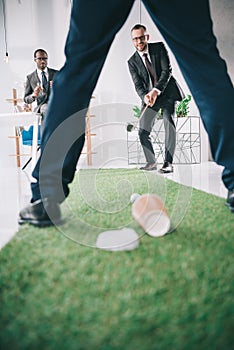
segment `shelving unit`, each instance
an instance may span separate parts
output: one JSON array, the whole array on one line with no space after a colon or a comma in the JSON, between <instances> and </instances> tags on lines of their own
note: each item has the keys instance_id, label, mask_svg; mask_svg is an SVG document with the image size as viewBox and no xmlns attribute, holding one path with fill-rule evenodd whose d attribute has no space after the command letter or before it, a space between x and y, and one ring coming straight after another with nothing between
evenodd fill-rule
<instances>
[{"instance_id":1,"label":"shelving unit","mask_svg":"<svg viewBox=\"0 0 234 350\"><path fill-rule=\"evenodd\" d=\"M85 137L86 137L84 149L87 149L83 151L82 150L82 154L86 154L87 156L87 164L92 167L92 155L96 153L92 151L92 137L97 135L96 134L91 132L91 118L95 117L95 115L90 114L90 109L89 107L86 117L86 128ZM17 94L17 90L13 87L13 94L12 98L10 98L6 99L6 101L13 104L14 112L18 113L19 112L28 112L32 111L32 107L33 106L24 104L23 108L20 104L24 102L23 98L18 98ZM15 129L15 135L8 136L8 138L14 139L16 144L16 153L14 154L9 155L12 156L16 156L17 166L18 167L22 166L21 165L20 157L23 156L30 156L30 154L21 154L20 149L20 144L21 132L23 128L23 126L17 126L13 129ZM92 96L91 99L95 99L95 96Z\"/></svg>"},{"instance_id":2,"label":"shelving unit","mask_svg":"<svg viewBox=\"0 0 234 350\"><path fill-rule=\"evenodd\" d=\"M187 116L189 117L177 118L175 123L177 132L176 149L175 156L175 163L180 164L197 164L201 162L201 137L200 120L200 116Z\"/></svg>"},{"instance_id":3,"label":"shelving unit","mask_svg":"<svg viewBox=\"0 0 234 350\"><path fill-rule=\"evenodd\" d=\"M201 147L200 124L200 117L196 116L188 116L190 117L179 118L175 118L176 132L176 147L174 157L174 164L196 164L201 162ZM127 132L128 164L145 164L146 160L144 154L139 138L138 133L138 129L131 132ZM164 124L162 119L156 119L153 129L151 133L151 137L157 162L162 163L164 162L165 136Z\"/></svg>"}]
</instances>

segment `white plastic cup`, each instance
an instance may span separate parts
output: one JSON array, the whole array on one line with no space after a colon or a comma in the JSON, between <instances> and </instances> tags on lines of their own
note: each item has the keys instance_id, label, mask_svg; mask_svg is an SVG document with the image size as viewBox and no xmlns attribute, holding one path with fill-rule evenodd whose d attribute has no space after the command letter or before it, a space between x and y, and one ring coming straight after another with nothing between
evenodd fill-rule
<instances>
[{"instance_id":1,"label":"white plastic cup","mask_svg":"<svg viewBox=\"0 0 234 350\"><path fill-rule=\"evenodd\" d=\"M159 237L164 235L169 232L170 226L170 219L164 204L161 198L154 194L144 194L136 198L132 206L132 214L134 218L138 223L142 227L146 233L153 237Z\"/></svg>"}]
</instances>

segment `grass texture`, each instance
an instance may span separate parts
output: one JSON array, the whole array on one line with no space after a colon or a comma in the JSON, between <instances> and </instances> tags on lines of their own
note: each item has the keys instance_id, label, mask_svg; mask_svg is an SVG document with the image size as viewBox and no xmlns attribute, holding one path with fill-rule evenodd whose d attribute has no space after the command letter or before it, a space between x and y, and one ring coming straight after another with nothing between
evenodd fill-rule
<instances>
[{"instance_id":1,"label":"grass texture","mask_svg":"<svg viewBox=\"0 0 234 350\"><path fill-rule=\"evenodd\" d=\"M225 206L223 199L175 183L155 174L146 174L137 170L81 170L72 185L70 196L63 205L63 213L67 220L63 226L38 229L27 225L23 226L12 240L0 251L0 281L1 291L0 342L2 350L93 350L124 350L211 349L234 350L234 290L233 277L234 217ZM153 238L145 234L132 218L131 213L130 195L135 192L142 193L151 192L159 194L165 200L175 231L161 238ZM122 227L131 227L141 236L138 248L131 251L111 252L93 248L99 232Z\"/></svg>"}]
</instances>

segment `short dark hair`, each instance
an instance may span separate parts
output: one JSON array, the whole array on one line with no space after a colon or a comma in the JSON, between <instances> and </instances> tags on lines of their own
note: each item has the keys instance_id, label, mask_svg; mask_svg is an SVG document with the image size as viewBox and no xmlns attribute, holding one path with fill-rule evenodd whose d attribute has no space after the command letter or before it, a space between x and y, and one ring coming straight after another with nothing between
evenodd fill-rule
<instances>
[{"instance_id":1,"label":"short dark hair","mask_svg":"<svg viewBox=\"0 0 234 350\"><path fill-rule=\"evenodd\" d=\"M140 24L135 24L137 25L133 25L135 26L131 29L131 32L134 30L144 29L142 30L146 31L146 27L144 25Z\"/></svg>"},{"instance_id":2,"label":"short dark hair","mask_svg":"<svg viewBox=\"0 0 234 350\"><path fill-rule=\"evenodd\" d=\"M34 54L34 58L36 58L36 55L38 52L42 52L46 54L47 55L48 55L46 51L43 49L38 49L36 50L35 50Z\"/></svg>"}]
</instances>

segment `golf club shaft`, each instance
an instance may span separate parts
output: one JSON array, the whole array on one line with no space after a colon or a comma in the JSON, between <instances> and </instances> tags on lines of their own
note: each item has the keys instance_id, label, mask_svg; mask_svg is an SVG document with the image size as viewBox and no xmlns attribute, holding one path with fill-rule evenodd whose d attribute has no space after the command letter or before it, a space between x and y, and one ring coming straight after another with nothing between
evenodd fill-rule
<instances>
[{"instance_id":1,"label":"golf club shaft","mask_svg":"<svg viewBox=\"0 0 234 350\"><path fill-rule=\"evenodd\" d=\"M137 123L139 126L140 120L143 116L145 112L149 105L149 102L144 108L141 113L139 118L138 119ZM134 126L132 125L133 126L129 129L128 130L129 126L128 124L127 129L127 131L130 132L133 130Z\"/></svg>"},{"instance_id":2,"label":"golf club shaft","mask_svg":"<svg viewBox=\"0 0 234 350\"><path fill-rule=\"evenodd\" d=\"M144 107L143 111L142 111L140 116L138 120L140 121L140 120L143 116L145 112L149 105L149 103Z\"/></svg>"}]
</instances>

